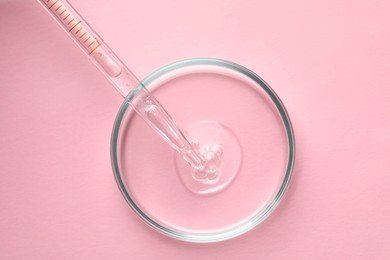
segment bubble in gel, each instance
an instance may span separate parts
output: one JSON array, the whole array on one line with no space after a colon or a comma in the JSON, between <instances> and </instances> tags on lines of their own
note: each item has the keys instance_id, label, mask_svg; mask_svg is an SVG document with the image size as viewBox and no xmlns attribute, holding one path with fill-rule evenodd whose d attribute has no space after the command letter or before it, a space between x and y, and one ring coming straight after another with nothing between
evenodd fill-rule
<instances>
[{"instance_id":1,"label":"bubble in gel","mask_svg":"<svg viewBox=\"0 0 390 260\"><path fill-rule=\"evenodd\" d=\"M192 123L186 127L185 132L193 147L202 159L203 167L197 170L190 166L182 159L180 154L176 154L175 159L175 167L182 184L190 191L196 194L203 195L217 194L222 191L232 183L240 169L241 165L242 152L240 143L232 130L226 126L214 120L201 120Z\"/></svg>"},{"instance_id":2,"label":"bubble in gel","mask_svg":"<svg viewBox=\"0 0 390 260\"><path fill-rule=\"evenodd\" d=\"M222 149L220 145L207 145L199 149L199 143L196 141L192 141L193 145L199 150L200 157L201 155L204 160L205 165L203 169L197 170L193 172L193 178L197 181L201 182L205 184L211 184L216 183L219 179L221 171L221 165Z\"/></svg>"}]
</instances>

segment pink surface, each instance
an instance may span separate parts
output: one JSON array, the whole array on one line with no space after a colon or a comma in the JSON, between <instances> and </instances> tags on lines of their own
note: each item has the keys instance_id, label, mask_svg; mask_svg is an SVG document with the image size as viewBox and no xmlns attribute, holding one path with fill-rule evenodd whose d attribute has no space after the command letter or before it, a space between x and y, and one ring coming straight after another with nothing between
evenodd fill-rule
<instances>
[{"instance_id":1,"label":"pink surface","mask_svg":"<svg viewBox=\"0 0 390 260\"><path fill-rule=\"evenodd\" d=\"M109 144L112 124L122 99L35 0L0 0L0 39L2 49L0 58L0 259L173 259L223 259L314 259L386 259L390 257L390 226L388 222L390 211L390 134L390 72L390 6L388 1L301 1L297 2L253 1L114 1L73 0L73 4L133 71L142 78L162 65L178 59L200 56L213 56L238 62L257 72L278 92L288 109L294 125L297 141L297 161L294 179L282 204L266 222L244 236L225 242L208 245L187 244L164 237L143 224L130 210L120 195L112 176L109 155Z\"/></svg>"}]
</instances>

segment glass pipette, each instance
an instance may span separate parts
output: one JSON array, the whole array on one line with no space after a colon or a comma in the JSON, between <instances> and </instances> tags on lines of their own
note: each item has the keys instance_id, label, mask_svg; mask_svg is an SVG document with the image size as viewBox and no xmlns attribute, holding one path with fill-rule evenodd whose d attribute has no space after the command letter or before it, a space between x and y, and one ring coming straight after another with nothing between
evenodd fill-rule
<instances>
[{"instance_id":1,"label":"glass pipette","mask_svg":"<svg viewBox=\"0 0 390 260\"><path fill-rule=\"evenodd\" d=\"M131 104L134 110L147 122L149 126L186 160L196 171L207 171L207 163L184 135L175 122L163 107L142 84L136 77L114 53L93 29L88 24L74 8L65 0L38 0L51 15L61 26L66 32L100 70L111 82L121 95L125 97L130 94L134 96L135 100Z\"/></svg>"}]
</instances>

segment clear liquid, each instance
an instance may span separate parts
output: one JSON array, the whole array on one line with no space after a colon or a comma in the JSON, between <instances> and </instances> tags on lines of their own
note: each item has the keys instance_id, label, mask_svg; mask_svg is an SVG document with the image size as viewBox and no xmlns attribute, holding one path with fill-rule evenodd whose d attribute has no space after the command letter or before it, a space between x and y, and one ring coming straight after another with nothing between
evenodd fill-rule
<instances>
[{"instance_id":1,"label":"clear liquid","mask_svg":"<svg viewBox=\"0 0 390 260\"><path fill-rule=\"evenodd\" d=\"M229 185L238 173L240 168L242 157L241 147L239 141L231 129L213 120L202 120L191 124L185 129L186 135L194 144L195 149L198 149L200 155L205 159L208 168L202 171L194 169L183 162L178 154L175 158L175 164L178 175L185 187L195 194L203 194L203 195L215 193L221 191Z\"/></svg>"}]
</instances>

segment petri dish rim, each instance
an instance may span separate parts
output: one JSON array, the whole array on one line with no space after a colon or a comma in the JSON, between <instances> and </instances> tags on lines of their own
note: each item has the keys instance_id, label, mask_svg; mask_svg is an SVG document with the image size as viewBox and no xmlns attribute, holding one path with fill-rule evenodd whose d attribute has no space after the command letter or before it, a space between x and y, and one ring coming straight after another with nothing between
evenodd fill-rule
<instances>
[{"instance_id":1,"label":"petri dish rim","mask_svg":"<svg viewBox=\"0 0 390 260\"><path fill-rule=\"evenodd\" d=\"M206 243L222 241L236 237L249 231L265 220L275 209L278 205L283 197L290 183L295 163L295 139L292 124L287 111L281 100L272 88L260 77L255 73L247 68L232 62L226 60L211 58L193 58L178 61L167 65L154 72L144 79L125 99L119 111L115 120L112 132L110 153L113 172L117 185L126 201L134 212L148 225L159 232L169 237L183 241L199 243ZM242 225L234 229L213 234L192 234L176 231L162 225L157 222L140 209L128 192L121 175L118 161L117 146L119 135L119 130L123 119L129 105L140 90L146 86L152 81L164 74L176 69L195 65L212 65L225 67L236 71L250 78L256 82L260 88L262 88L271 99L278 111L283 123L288 143L288 159L285 174L282 182L278 191L268 206L249 221Z\"/></svg>"}]
</instances>

